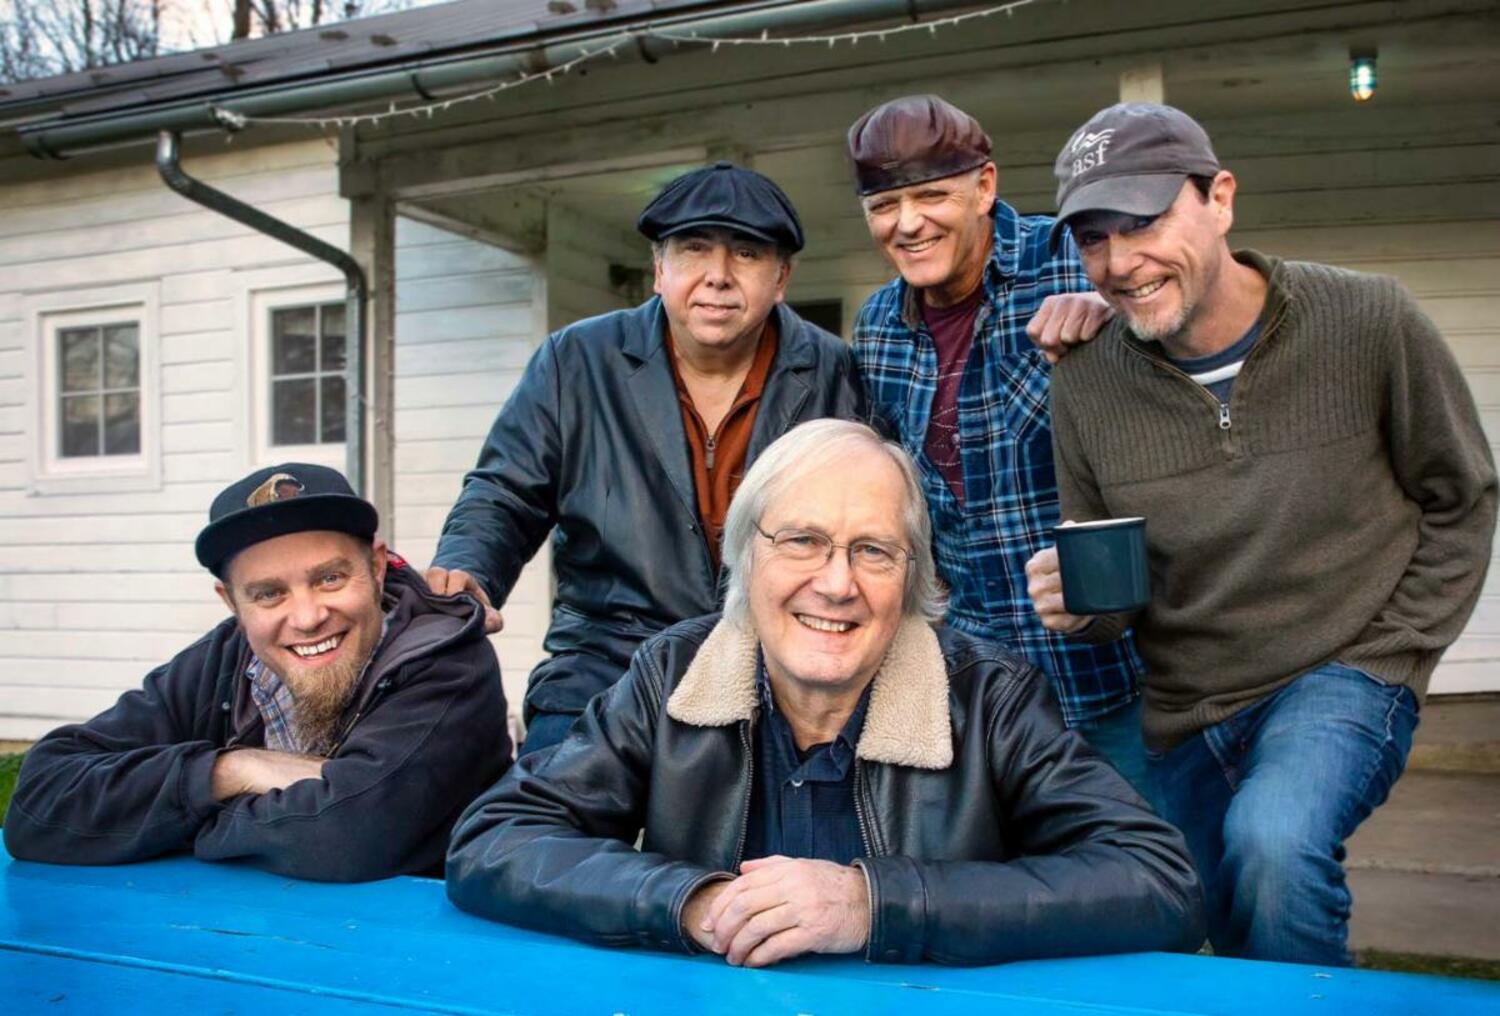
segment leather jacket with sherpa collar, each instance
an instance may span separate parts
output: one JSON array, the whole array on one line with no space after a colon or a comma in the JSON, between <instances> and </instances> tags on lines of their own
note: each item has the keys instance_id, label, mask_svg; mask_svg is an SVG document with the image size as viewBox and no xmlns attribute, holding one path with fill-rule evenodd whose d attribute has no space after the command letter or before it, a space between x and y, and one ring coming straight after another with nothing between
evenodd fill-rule
<instances>
[{"instance_id":1,"label":"leather jacket with sherpa collar","mask_svg":"<svg viewBox=\"0 0 1500 1016\"><path fill-rule=\"evenodd\" d=\"M719 609L721 590L699 519L692 469L670 360L663 303L655 297L640 306L579 321L547 337L496 419L443 529L433 564L466 570L480 579L496 606L504 604L522 568L550 535L556 599L543 647L550 655L532 671L526 698L528 720L535 711L580 712L591 697L620 678L639 643L674 623ZM760 397L746 460L747 469L770 443L801 422L827 417L859 418L863 404L849 346L841 340L805 321L783 303L772 310L779 344Z\"/></svg>"},{"instance_id":2,"label":"leather jacket with sherpa collar","mask_svg":"<svg viewBox=\"0 0 1500 1016\"><path fill-rule=\"evenodd\" d=\"M989 963L1035 957L1136 950L1192 950L1202 942L1201 889L1179 832L1153 814L1115 771L1064 724L1046 681L1034 668L994 645L910 619L903 624L876 676L856 753L855 798L866 854L855 862L866 876L872 908L866 959L885 962ZM594 700L563 744L524 759L460 818L448 856L448 894L460 907L497 920L598 943L694 951L680 927L681 909L695 889L738 870L751 803L757 642L740 627L712 616L678 624L645 645L612 691Z\"/></svg>"}]
</instances>

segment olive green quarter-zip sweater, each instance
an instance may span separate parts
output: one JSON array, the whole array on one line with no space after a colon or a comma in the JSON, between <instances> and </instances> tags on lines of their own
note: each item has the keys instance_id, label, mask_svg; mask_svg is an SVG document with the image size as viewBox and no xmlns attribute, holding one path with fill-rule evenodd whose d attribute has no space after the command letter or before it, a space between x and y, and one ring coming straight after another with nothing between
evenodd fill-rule
<instances>
[{"instance_id":1,"label":"olive green quarter-zip sweater","mask_svg":"<svg viewBox=\"0 0 1500 1016\"><path fill-rule=\"evenodd\" d=\"M1497 507L1494 463L1464 376L1434 325L1396 280L1316 264L1282 261L1244 250L1233 256L1268 277L1259 338L1244 362L1226 407L1164 358L1160 345L1137 340L1120 319L1056 366L1050 387L1055 457L1063 517L1078 520L1145 516L1152 602L1135 616L1099 618L1080 635L1092 642L1115 638L1130 624L1147 668L1144 723L1147 746L1163 751L1254 703L1312 668L1335 659L1423 695L1441 653L1459 635L1478 598L1489 559Z\"/></svg>"}]
</instances>

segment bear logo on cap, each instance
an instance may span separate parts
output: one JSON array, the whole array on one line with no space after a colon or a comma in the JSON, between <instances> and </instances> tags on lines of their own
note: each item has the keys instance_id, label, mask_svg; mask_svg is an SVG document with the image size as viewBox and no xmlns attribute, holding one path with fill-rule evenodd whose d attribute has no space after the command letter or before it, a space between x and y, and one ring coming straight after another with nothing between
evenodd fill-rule
<instances>
[{"instance_id":1,"label":"bear logo on cap","mask_svg":"<svg viewBox=\"0 0 1500 1016\"><path fill-rule=\"evenodd\" d=\"M295 497L305 489L300 480L288 473L280 472L272 475L252 492L246 500L247 507L254 508Z\"/></svg>"}]
</instances>

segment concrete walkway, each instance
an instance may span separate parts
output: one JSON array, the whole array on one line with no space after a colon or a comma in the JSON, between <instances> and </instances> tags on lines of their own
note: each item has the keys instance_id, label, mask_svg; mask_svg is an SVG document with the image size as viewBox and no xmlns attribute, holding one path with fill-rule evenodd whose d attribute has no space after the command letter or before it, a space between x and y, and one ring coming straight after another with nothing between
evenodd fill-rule
<instances>
[{"instance_id":1,"label":"concrete walkway","mask_svg":"<svg viewBox=\"0 0 1500 1016\"><path fill-rule=\"evenodd\" d=\"M1431 700L1424 709L1408 767L1389 799L1349 840L1347 869L1355 903L1350 937L1352 948L1500 960L1500 697Z\"/></svg>"}]
</instances>

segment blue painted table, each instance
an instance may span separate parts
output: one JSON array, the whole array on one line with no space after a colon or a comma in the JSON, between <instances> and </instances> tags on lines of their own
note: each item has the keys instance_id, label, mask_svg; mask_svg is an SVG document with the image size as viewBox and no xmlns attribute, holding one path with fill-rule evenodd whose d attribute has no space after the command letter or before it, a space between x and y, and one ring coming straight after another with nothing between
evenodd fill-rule
<instances>
[{"instance_id":1,"label":"blue painted table","mask_svg":"<svg viewBox=\"0 0 1500 1016\"><path fill-rule=\"evenodd\" d=\"M1258 1016L1500 1014L1500 986L1473 981L1156 954L1021 963L981 969L868 965L854 960L814 957L760 972L730 968L720 959L598 949L479 920L452 908L439 882L408 877L351 887L297 882L234 866L173 859L108 869L17 863L0 853L0 1011L6 1014L148 1012L285 1014L407 1012L663 1016L704 1013L893 1016L968 1013L1002 1016L1077 1014L1254 1014Z\"/></svg>"}]
</instances>

